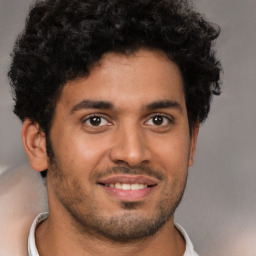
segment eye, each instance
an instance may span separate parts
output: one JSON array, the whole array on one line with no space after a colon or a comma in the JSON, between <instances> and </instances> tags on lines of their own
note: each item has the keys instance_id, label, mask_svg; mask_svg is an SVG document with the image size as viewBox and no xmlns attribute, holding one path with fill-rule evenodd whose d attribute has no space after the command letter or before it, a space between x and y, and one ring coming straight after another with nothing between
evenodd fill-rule
<instances>
[{"instance_id":1,"label":"eye","mask_svg":"<svg viewBox=\"0 0 256 256\"><path fill-rule=\"evenodd\" d=\"M145 122L146 125L153 126L166 126L171 123L172 123L171 119L165 116L158 114L153 116Z\"/></svg>"},{"instance_id":2,"label":"eye","mask_svg":"<svg viewBox=\"0 0 256 256\"><path fill-rule=\"evenodd\" d=\"M92 115L94 116L91 116L87 118L83 121L83 124L87 125L85 126L94 127L98 127L110 125L110 124L104 117L100 116Z\"/></svg>"}]
</instances>

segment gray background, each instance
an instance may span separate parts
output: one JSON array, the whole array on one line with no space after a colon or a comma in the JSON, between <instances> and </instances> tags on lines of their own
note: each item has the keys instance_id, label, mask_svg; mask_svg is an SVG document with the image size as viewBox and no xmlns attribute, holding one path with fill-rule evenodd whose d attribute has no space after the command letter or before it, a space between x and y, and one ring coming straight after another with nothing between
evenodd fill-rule
<instances>
[{"instance_id":1,"label":"gray background","mask_svg":"<svg viewBox=\"0 0 256 256\"><path fill-rule=\"evenodd\" d=\"M208 19L219 24L223 29L219 40L216 45L218 53L224 67L223 82L223 94L214 100L209 118L200 131L195 164L190 170L188 185L183 201L176 214L176 221L182 224L188 232L200 256L256 256L256 250L256 162L256 88L255 84L256 78L256 0L195 0L196 8L204 13ZM30 0L0 0L0 152L0 180L4 181L7 173L11 173L15 166L20 166L27 161L23 149L20 137L21 124L12 113L12 100L6 75L10 60L9 55L16 37L23 27ZM2 197L1 190L4 186L0 184L0 203ZM5 217L2 213L0 220Z\"/></svg>"}]
</instances>

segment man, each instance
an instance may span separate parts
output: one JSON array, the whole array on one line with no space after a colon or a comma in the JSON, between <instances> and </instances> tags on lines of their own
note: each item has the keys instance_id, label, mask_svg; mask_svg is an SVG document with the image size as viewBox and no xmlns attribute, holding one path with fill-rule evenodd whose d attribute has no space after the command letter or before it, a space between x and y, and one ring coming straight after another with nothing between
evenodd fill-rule
<instances>
[{"instance_id":1,"label":"man","mask_svg":"<svg viewBox=\"0 0 256 256\"><path fill-rule=\"evenodd\" d=\"M22 137L24 146L32 168L46 176L48 195L49 213L40 213L31 226L28 242L29 255L179 255L191 256L197 255L184 229L174 222L174 213L183 195L189 167L193 164L199 125L208 115L212 94L220 94L219 75L221 68L212 48L212 44L219 32L185 1L165 0L161 1L145 0L128 1L120 0L47 0L37 2L31 10L23 34L19 37L15 46L9 75L15 95L15 112L23 122Z\"/></svg>"}]
</instances>

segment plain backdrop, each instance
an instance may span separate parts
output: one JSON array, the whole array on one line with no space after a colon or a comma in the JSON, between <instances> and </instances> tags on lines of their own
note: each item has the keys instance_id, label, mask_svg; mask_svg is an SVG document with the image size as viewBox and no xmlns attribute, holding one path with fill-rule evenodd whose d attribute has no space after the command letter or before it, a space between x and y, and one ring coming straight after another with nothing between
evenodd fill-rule
<instances>
[{"instance_id":1,"label":"plain backdrop","mask_svg":"<svg viewBox=\"0 0 256 256\"><path fill-rule=\"evenodd\" d=\"M188 184L184 198L176 214L176 221L182 225L188 232L198 253L202 256L256 256L256 250L256 117L256 0L196 0L195 4L198 10L204 13L209 20L220 25L222 29L221 36L217 42L216 47L224 69L223 80L223 92L221 96L214 99L209 117L200 130L195 165L190 169ZM22 238L26 240L27 231L18 232L20 226L28 227L36 213L47 208L45 189L39 176L26 165L27 161L20 138L21 124L12 112L13 104L6 73L10 62L10 54L15 38L22 29L31 0L0 0L0 228L0 256L11 255L18 255L19 242L13 240ZM13 249L12 254L6 254L8 250Z\"/></svg>"}]
</instances>

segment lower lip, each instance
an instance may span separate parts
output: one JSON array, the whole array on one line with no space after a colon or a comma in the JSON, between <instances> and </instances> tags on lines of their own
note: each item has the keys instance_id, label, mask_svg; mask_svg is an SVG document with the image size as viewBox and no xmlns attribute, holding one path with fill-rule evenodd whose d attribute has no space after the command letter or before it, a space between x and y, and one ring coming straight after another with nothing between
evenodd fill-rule
<instances>
[{"instance_id":1,"label":"lower lip","mask_svg":"<svg viewBox=\"0 0 256 256\"><path fill-rule=\"evenodd\" d=\"M148 196L155 190L156 186L149 187L143 188L145 189L133 190L124 190L110 187L104 186L101 185L102 189L103 189L110 195L116 198L117 199L124 201L131 201L135 202L136 201L140 201L144 199Z\"/></svg>"}]
</instances>

